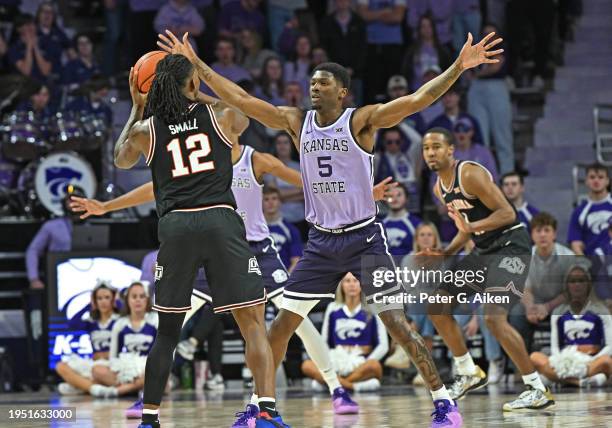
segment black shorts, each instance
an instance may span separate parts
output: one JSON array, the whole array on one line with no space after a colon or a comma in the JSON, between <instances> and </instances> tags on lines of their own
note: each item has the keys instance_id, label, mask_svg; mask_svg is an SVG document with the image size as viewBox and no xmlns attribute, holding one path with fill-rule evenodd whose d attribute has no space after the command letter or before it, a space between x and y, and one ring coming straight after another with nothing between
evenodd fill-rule
<instances>
[{"instance_id":1,"label":"black shorts","mask_svg":"<svg viewBox=\"0 0 612 428\"><path fill-rule=\"evenodd\" d=\"M159 220L158 231L160 246L155 273L155 303L153 307L156 311L176 313L188 312L191 308L190 297L192 293L195 276L200 267L204 267L210 287L214 311L218 313L249 306L265 303L267 299L262 280L261 273L257 260L249 248L243 221L233 209L224 207L216 207L198 211L186 212L171 212L165 215Z\"/></svg>"},{"instance_id":2,"label":"black shorts","mask_svg":"<svg viewBox=\"0 0 612 428\"><path fill-rule=\"evenodd\" d=\"M470 297L479 292L478 300L474 298L476 303L495 304L509 309L521 300L531 261L531 244L528 233L524 227L506 231L488 247L484 249L477 248L468 255L457 261L450 268L455 274L460 273L465 277L465 272L474 272L478 280L462 283L456 280L461 276L455 276L455 283L443 283L439 288L458 298L453 300L452 304L465 303L461 301L463 297Z\"/></svg>"}]
</instances>

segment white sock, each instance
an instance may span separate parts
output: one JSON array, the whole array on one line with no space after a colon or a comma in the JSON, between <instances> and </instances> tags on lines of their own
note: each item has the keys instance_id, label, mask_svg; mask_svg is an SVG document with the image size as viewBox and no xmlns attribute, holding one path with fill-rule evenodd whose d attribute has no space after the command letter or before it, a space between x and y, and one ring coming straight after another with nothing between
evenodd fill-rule
<instances>
[{"instance_id":1,"label":"white sock","mask_svg":"<svg viewBox=\"0 0 612 428\"><path fill-rule=\"evenodd\" d=\"M142 412L143 414L158 415L159 411L159 409L150 409L144 408Z\"/></svg>"},{"instance_id":2,"label":"white sock","mask_svg":"<svg viewBox=\"0 0 612 428\"><path fill-rule=\"evenodd\" d=\"M529 385L533 387L534 389L538 389L542 391L546 391L546 388L542 382L538 372L536 371L532 373L527 375L522 376L523 381L525 385Z\"/></svg>"},{"instance_id":3,"label":"white sock","mask_svg":"<svg viewBox=\"0 0 612 428\"><path fill-rule=\"evenodd\" d=\"M250 400L250 404L257 406L259 406L259 398L257 394L253 393Z\"/></svg>"},{"instance_id":4,"label":"white sock","mask_svg":"<svg viewBox=\"0 0 612 428\"><path fill-rule=\"evenodd\" d=\"M457 357L452 357L455 363L457 368L457 373L460 375L467 375L465 376L474 375L477 373L477 369L469 352L464 355Z\"/></svg>"},{"instance_id":5,"label":"white sock","mask_svg":"<svg viewBox=\"0 0 612 428\"><path fill-rule=\"evenodd\" d=\"M307 352L319 369L328 387L331 395L336 388L341 387L337 374L333 368L331 362L329 355L330 350L320 334L307 316L295 331L302 341Z\"/></svg>"},{"instance_id":6,"label":"white sock","mask_svg":"<svg viewBox=\"0 0 612 428\"><path fill-rule=\"evenodd\" d=\"M435 391L430 391L432 396L433 401L439 400L443 400L441 399L447 400L451 403L454 404L454 402L450 396L444 384L441 388Z\"/></svg>"}]
</instances>

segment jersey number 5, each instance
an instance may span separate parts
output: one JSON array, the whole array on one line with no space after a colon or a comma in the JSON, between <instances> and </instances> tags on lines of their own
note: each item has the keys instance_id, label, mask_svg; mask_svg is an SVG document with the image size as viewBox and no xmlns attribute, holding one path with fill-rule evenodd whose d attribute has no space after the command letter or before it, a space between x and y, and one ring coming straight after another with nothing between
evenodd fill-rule
<instances>
[{"instance_id":1,"label":"jersey number 5","mask_svg":"<svg viewBox=\"0 0 612 428\"><path fill-rule=\"evenodd\" d=\"M180 142L178 138L173 139L167 146L167 151L171 152L173 163L172 176L175 178L205 171L210 171L215 169L214 161L204 161L204 158L211 154L211 147L209 139L207 135L203 133L188 136L185 141L185 146L187 150L193 150L188 154L189 164L187 167L184 160Z\"/></svg>"}]
</instances>

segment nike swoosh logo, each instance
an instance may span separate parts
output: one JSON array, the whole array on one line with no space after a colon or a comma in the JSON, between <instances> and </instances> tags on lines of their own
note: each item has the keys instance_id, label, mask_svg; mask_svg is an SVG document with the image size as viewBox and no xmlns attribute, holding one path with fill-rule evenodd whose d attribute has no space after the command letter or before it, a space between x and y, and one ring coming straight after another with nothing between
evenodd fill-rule
<instances>
[{"instance_id":1,"label":"nike swoosh logo","mask_svg":"<svg viewBox=\"0 0 612 428\"><path fill-rule=\"evenodd\" d=\"M270 246L269 245L265 247L261 250L265 253L266 253Z\"/></svg>"},{"instance_id":2,"label":"nike swoosh logo","mask_svg":"<svg viewBox=\"0 0 612 428\"><path fill-rule=\"evenodd\" d=\"M374 235L373 235L370 237L366 239L367 243L369 243L373 240L376 235L375 233Z\"/></svg>"}]
</instances>

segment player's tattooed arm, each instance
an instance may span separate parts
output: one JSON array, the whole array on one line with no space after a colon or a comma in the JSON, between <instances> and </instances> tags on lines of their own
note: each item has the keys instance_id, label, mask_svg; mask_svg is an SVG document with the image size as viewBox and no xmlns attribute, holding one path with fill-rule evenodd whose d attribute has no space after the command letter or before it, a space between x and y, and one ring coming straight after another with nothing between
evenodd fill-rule
<instances>
[{"instance_id":1,"label":"player's tattooed arm","mask_svg":"<svg viewBox=\"0 0 612 428\"><path fill-rule=\"evenodd\" d=\"M415 331L410 326L402 310L389 310L383 312L379 315L392 338L406 351L417 368L429 389L434 391L440 389L443 385L430 353L422 337Z\"/></svg>"},{"instance_id":2,"label":"player's tattooed arm","mask_svg":"<svg viewBox=\"0 0 612 428\"><path fill-rule=\"evenodd\" d=\"M144 109L146 102L146 95L141 93L138 89L136 84L137 80L137 73L133 68L130 70L129 81L130 91L133 103L130 115L125 125L114 146L114 163L116 167L123 169L128 169L134 166L138 162L140 155L148 152L150 142L149 135L148 122L142 120Z\"/></svg>"},{"instance_id":3,"label":"player's tattooed arm","mask_svg":"<svg viewBox=\"0 0 612 428\"><path fill-rule=\"evenodd\" d=\"M155 200L152 182L148 182L125 194L105 202L102 202L95 199L84 198L73 196L71 197L70 206L71 210L75 212L81 213L81 220L93 215L99 216L111 212L144 204Z\"/></svg>"},{"instance_id":4,"label":"player's tattooed arm","mask_svg":"<svg viewBox=\"0 0 612 428\"><path fill-rule=\"evenodd\" d=\"M449 214L453 219L458 229L466 233L475 233L493 230L510 224L516 220L516 213L500 189L492 179L488 171L479 165L471 164L466 164L461 170L461 182L466 193L474 196L481 200L485 206L493 212L489 216L481 220L471 223L470 224L463 215L453 208L449 208Z\"/></svg>"},{"instance_id":5,"label":"player's tattooed arm","mask_svg":"<svg viewBox=\"0 0 612 428\"><path fill-rule=\"evenodd\" d=\"M252 96L235 83L217 73L196 55L188 39L188 32L184 35L181 42L172 32L166 30L166 35L159 34L158 46L167 52L184 54L193 63L199 76L216 94L223 101L236 108L248 116L257 120L269 128L286 130L294 139L299 133L303 114L300 109L288 107L277 107L262 100Z\"/></svg>"},{"instance_id":6,"label":"player's tattooed arm","mask_svg":"<svg viewBox=\"0 0 612 428\"><path fill-rule=\"evenodd\" d=\"M502 53L504 49L490 50L503 41L500 37L490 42L495 33L490 33L478 43L472 46L473 39L470 33L459 55L453 64L441 74L419 88L415 93L400 97L387 103L369 106L359 109L355 116L354 130L358 135L363 127L375 129L392 127L396 125L407 116L424 109L432 104L450 88L457 80L464 70L486 63L496 63L500 60L493 57Z\"/></svg>"}]
</instances>

